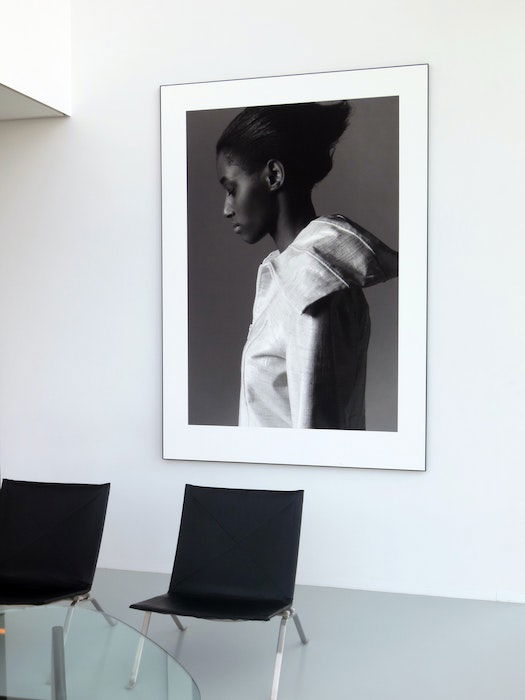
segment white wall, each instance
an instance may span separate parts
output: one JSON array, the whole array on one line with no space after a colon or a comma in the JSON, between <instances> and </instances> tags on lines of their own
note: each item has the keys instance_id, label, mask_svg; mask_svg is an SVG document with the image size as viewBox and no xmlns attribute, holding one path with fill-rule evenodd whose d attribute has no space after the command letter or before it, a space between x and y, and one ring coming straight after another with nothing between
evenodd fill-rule
<instances>
[{"instance_id":1,"label":"white wall","mask_svg":"<svg viewBox=\"0 0 525 700\"><path fill-rule=\"evenodd\" d=\"M69 0L0 0L0 83L12 89L65 114L71 114L71 4ZM30 109L27 116L31 116Z\"/></svg>"},{"instance_id":2,"label":"white wall","mask_svg":"<svg viewBox=\"0 0 525 700\"><path fill-rule=\"evenodd\" d=\"M112 493L100 565L161 571L171 569L184 483L307 490L298 581L303 583L425 593L525 600L525 466L522 447L524 391L523 264L525 253L522 206L524 140L523 47L524 5L517 1L444 0L430 4L416 0L361 2L326 0L320 10L307 11L302 0L272 0L227 6L210 1L177 4L163 0L75 0L73 4L73 73L75 116L70 120L5 122L0 127L0 460L3 476L26 479L112 481ZM411 63L430 62L430 128L428 472L420 473L161 461L160 215L159 84L166 83Z\"/></svg>"}]
</instances>

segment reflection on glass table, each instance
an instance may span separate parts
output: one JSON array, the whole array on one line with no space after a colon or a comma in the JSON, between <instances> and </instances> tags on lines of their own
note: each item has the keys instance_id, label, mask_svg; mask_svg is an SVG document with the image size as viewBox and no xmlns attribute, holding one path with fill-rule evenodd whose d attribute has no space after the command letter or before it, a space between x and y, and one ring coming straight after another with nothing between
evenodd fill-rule
<instances>
[{"instance_id":1,"label":"reflection on glass table","mask_svg":"<svg viewBox=\"0 0 525 700\"><path fill-rule=\"evenodd\" d=\"M198 688L183 667L173 658L149 639L145 640L141 669L136 686L132 689L126 689L140 634L134 629L119 620L112 627L102 614L76 606L64 641L65 697L70 700L201 700ZM56 686L52 684L52 629L64 626L67 608L62 605L0 610L0 700L52 700L56 695Z\"/></svg>"}]
</instances>

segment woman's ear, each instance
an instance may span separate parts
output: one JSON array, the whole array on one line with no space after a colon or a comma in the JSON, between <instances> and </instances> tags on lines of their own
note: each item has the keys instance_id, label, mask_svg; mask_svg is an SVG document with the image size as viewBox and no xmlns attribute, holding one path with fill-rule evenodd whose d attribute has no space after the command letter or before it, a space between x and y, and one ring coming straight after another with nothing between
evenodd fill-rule
<instances>
[{"instance_id":1,"label":"woman's ear","mask_svg":"<svg viewBox=\"0 0 525 700\"><path fill-rule=\"evenodd\" d=\"M283 164L279 160L272 159L267 162L265 169L265 178L269 191L273 192L278 190L283 186L285 178L285 173Z\"/></svg>"}]
</instances>

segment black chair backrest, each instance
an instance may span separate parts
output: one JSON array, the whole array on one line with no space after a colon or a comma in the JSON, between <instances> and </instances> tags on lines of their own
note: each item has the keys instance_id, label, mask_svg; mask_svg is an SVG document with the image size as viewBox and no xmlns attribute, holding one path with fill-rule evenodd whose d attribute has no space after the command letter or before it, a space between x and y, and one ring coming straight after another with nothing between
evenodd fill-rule
<instances>
[{"instance_id":1,"label":"black chair backrest","mask_svg":"<svg viewBox=\"0 0 525 700\"><path fill-rule=\"evenodd\" d=\"M187 596L223 599L234 599L278 602L285 606L293 601L302 511L303 491L274 491L216 488L186 485L179 536L169 592Z\"/></svg>"},{"instance_id":2,"label":"black chair backrest","mask_svg":"<svg viewBox=\"0 0 525 700\"><path fill-rule=\"evenodd\" d=\"M0 582L16 584L22 588L38 586L59 591L90 590L93 579L102 536L109 493L110 484L99 485L32 482L3 479L0 491Z\"/></svg>"}]
</instances>

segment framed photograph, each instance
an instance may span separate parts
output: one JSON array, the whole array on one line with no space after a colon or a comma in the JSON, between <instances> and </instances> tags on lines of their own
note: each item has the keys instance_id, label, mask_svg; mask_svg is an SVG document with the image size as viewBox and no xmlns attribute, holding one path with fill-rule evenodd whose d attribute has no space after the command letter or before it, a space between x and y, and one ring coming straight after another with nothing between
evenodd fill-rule
<instances>
[{"instance_id":1,"label":"framed photograph","mask_svg":"<svg viewBox=\"0 0 525 700\"><path fill-rule=\"evenodd\" d=\"M426 398L428 65L395 67L163 86L161 90L163 333L163 457L170 459L418 470L425 470Z\"/></svg>"}]
</instances>

